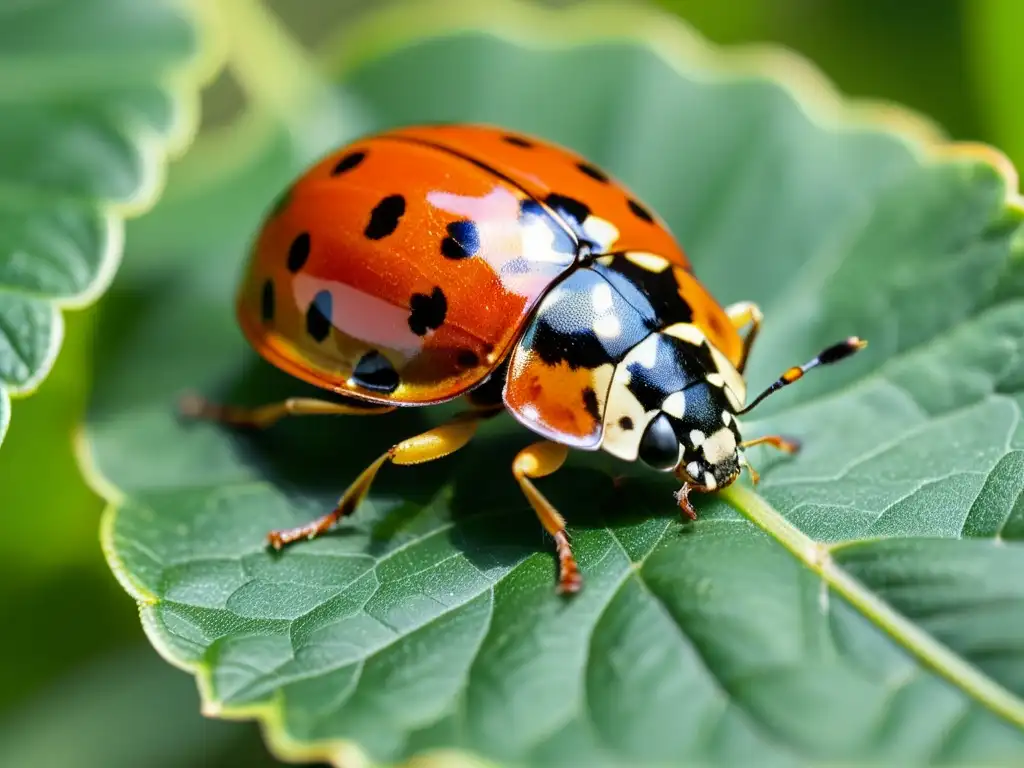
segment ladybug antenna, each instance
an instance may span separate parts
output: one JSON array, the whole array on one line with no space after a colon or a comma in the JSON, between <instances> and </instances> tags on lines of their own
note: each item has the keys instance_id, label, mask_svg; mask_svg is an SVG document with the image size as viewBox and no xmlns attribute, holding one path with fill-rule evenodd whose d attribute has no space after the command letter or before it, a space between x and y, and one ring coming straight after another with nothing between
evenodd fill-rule
<instances>
[{"instance_id":1,"label":"ladybug antenna","mask_svg":"<svg viewBox=\"0 0 1024 768\"><path fill-rule=\"evenodd\" d=\"M842 341L826 348L810 361L800 366L795 366L789 369L777 380L759 395L745 408L737 413L739 415L746 414L771 394L799 380L808 371L819 366L831 364L844 359L867 346L867 342L859 337L850 337Z\"/></svg>"}]
</instances>

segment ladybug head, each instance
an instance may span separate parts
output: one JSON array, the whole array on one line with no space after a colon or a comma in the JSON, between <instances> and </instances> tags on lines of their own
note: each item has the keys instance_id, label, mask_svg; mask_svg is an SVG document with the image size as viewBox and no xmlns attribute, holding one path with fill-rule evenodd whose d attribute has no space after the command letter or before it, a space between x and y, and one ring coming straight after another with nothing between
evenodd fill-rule
<instances>
[{"instance_id":1,"label":"ladybug head","mask_svg":"<svg viewBox=\"0 0 1024 768\"><path fill-rule=\"evenodd\" d=\"M740 473L741 459L739 448L740 438L737 421L723 388L705 380L694 383L665 400L661 412L648 423L639 445L639 458L653 468L665 471L673 470L681 480L701 489L712 490L731 484Z\"/></svg>"},{"instance_id":2,"label":"ladybug head","mask_svg":"<svg viewBox=\"0 0 1024 768\"><path fill-rule=\"evenodd\" d=\"M754 399L746 408L737 411L729 401L723 378L719 372L712 372L664 398L658 413L648 423L638 446L638 458L653 468L664 471L673 471L682 482L693 488L708 491L724 488L736 480L743 466L749 466L741 452L744 445L740 436L737 417L745 414L773 393L799 380L808 370L842 360L867 345L855 336L827 348L806 364L790 368L775 382ZM750 445L765 442L765 437L746 444Z\"/></svg>"}]
</instances>

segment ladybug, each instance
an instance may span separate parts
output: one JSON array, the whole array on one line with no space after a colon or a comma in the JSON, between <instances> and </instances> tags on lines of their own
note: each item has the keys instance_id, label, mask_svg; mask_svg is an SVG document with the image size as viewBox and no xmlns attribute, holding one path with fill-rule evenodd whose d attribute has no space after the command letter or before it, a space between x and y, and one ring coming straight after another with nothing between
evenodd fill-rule
<instances>
[{"instance_id":1,"label":"ladybug","mask_svg":"<svg viewBox=\"0 0 1024 768\"><path fill-rule=\"evenodd\" d=\"M403 406L427 406L463 397L467 407L450 422L392 446L357 477L333 510L309 524L267 534L273 548L318 535L355 509L383 464L416 464L439 459L467 445L481 421L506 410L541 438L514 457L512 473L557 549L559 592L577 592L583 584L561 516L532 482L558 470L571 448L609 453L674 475L682 483L674 498L686 516L696 519L688 494L719 490L734 482L747 464L742 450L761 443L794 453L797 443L775 435L743 441L738 417L815 366L836 362L866 345L855 336L833 345L805 365L791 368L746 407L745 366L763 316L751 301L722 308L694 275L690 263L664 223L628 189L581 156L543 140L485 125L408 126L358 140L313 165L277 202L258 235L237 300L237 316L247 340L267 361L288 373L340 396L337 401L297 398L249 409L215 405L193 396L182 402L184 413L240 426L267 427L288 414L381 414Z\"/></svg>"}]
</instances>

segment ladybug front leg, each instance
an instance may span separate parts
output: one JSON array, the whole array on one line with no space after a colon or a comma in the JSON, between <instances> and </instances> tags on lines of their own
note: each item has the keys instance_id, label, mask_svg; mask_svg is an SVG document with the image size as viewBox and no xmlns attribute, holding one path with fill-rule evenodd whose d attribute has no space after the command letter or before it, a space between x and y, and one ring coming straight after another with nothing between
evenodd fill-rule
<instances>
[{"instance_id":1,"label":"ladybug front leg","mask_svg":"<svg viewBox=\"0 0 1024 768\"><path fill-rule=\"evenodd\" d=\"M697 520L697 515L689 499L689 495L696 487L685 481L682 486L678 491L674 492L674 496L681 511L692 521Z\"/></svg>"},{"instance_id":2,"label":"ladybug front leg","mask_svg":"<svg viewBox=\"0 0 1024 768\"><path fill-rule=\"evenodd\" d=\"M474 435L480 422L497 412L493 410L466 412L458 415L450 422L403 441L395 445L376 460L360 474L344 493L333 510L307 524L289 529L271 531L267 537L268 543L278 551L290 543L303 539L311 539L326 531L340 519L352 512L367 493L377 473L385 463L408 465L424 463L442 458L465 446Z\"/></svg>"},{"instance_id":3,"label":"ladybug front leg","mask_svg":"<svg viewBox=\"0 0 1024 768\"><path fill-rule=\"evenodd\" d=\"M758 445L769 445L787 454L794 454L800 450L801 444L797 440L777 435L764 436L740 443L740 447L744 449Z\"/></svg>"},{"instance_id":4,"label":"ladybug front leg","mask_svg":"<svg viewBox=\"0 0 1024 768\"><path fill-rule=\"evenodd\" d=\"M788 454L795 454L800 450L801 444L797 440L776 435L764 436L740 443L739 447L743 449L758 445L768 445ZM741 465L746 467L750 474L752 483L756 486L759 483L760 475L757 471L750 463L742 453L740 459Z\"/></svg>"},{"instance_id":5,"label":"ladybug front leg","mask_svg":"<svg viewBox=\"0 0 1024 768\"><path fill-rule=\"evenodd\" d=\"M582 577L570 547L564 519L545 497L536 489L531 480L552 474L562 466L568 454L568 446L548 441L539 441L520 451L513 463L513 473L523 492L547 532L554 538L559 562L559 577L557 589L559 593L576 593L582 588Z\"/></svg>"},{"instance_id":6,"label":"ladybug front leg","mask_svg":"<svg viewBox=\"0 0 1024 768\"><path fill-rule=\"evenodd\" d=\"M743 374L751 350L759 332L763 318L763 314L758 305L748 301L743 301L732 304L724 310L734 328L738 331L749 324L751 328L743 340L743 347L737 370Z\"/></svg>"},{"instance_id":7,"label":"ladybug front leg","mask_svg":"<svg viewBox=\"0 0 1024 768\"><path fill-rule=\"evenodd\" d=\"M310 398L290 398L283 401L250 408L210 403L197 395L189 394L179 400L179 413L186 418L215 421L235 426L261 429L269 427L285 416L306 415L377 415L395 410L394 406L354 402L342 403Z\"/></svg>"}]
</instances>

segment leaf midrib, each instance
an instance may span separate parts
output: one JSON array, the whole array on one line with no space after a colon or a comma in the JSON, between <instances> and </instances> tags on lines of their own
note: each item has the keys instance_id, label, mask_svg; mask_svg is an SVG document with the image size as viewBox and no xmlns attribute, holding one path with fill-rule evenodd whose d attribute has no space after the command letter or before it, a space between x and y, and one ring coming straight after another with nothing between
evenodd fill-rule
<instances>
[{"instance_id":1,"label":"leaf midrib","mask_svg":"<svg viewBox=\"0 0 1024 768\"><path fill-rule=\"evenodd\" d=\"M818 575L863 616L884 632L922 663L978 703L1019 728L1024 728L1024 701L986 675L922 629L916 626L837 564L831 554L844 547L862 545L861 541L829 545L819 543L806 536L762 498L741 484L736 483L719 493L723 498L755 525L781 544L807 568Z\"/></svg>"}]
</instances>

